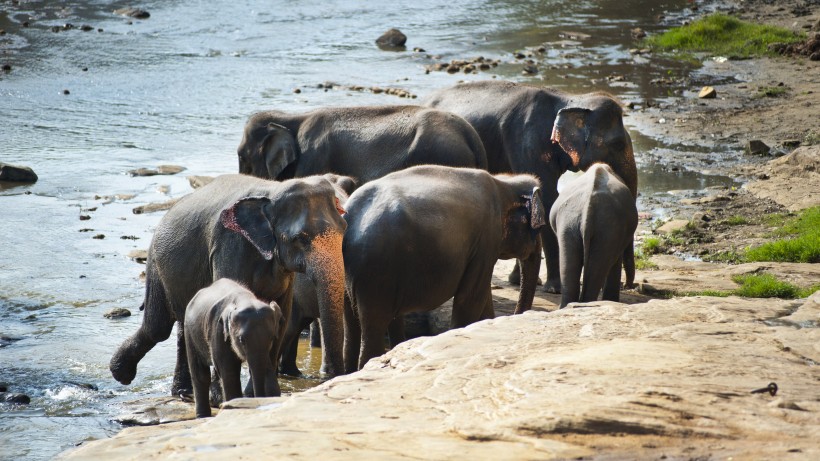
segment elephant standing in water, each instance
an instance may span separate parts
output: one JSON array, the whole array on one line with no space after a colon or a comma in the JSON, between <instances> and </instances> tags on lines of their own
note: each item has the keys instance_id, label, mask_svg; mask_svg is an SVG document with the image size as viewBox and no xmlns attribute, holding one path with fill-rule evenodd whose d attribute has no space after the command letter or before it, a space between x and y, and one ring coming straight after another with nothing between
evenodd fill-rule
<instances>
[{"instance_id":1,"label":"elephant standing in water","mask_svg":"<svg viewBox=\"0 0 820 461\"><path fill-rule=\"evenodd\" d=\"M209 401L209 390L211 383L210 365L214 366L214 375L219 381L225 402L242 396L240 376L242 362L247 362L254 397L267 397L279 393L273 360L274 346L282 336L286 326L280 307L274 302L267 304L259 300L247 288L230 279L219 279L209 286L198 291L186 308L184 338L191 375L197 417L211 416Z\"/></svg>"},{"instance_id":2,"label":"elephant standing in water","mask_svg":"<svg viewBox=\"0 0 820 461\"><path fill-rule=\"evenodd\" d=\"M362 367L370 358L384 354L384 336L391 319L408 312L433 310L454 296L451 327L462 327L479 320L494 317L491 283L493 268L498 259L518 258L521 262L522 280L516 314L528 310L532 305L540 263L539 229L546 224L546 211L541 201L537 179L530 175L491 175L483 170L434 166L418 166L391 174L360 187L347 201L348 230L343 243L347 290L350 300L345 311L345 355L346 371L350 372Z\"/></svg>"},{"instance_id":3,"label":"elephant standing in water","mask_svg":"<svg viewBox=\"0 0 820 461\"><path fill-rule=\"evenodd\" d=\"M264 178L280 180L311 175L330 173L353 177L360 185L389 173L416 165L431 164L459 167L487 168L487 159L481 139L469 123L457 115L433 109L416 106L373 106L369 107L336 107L324 108L301 114L291 114L279 111L266 111L253 114L246 123L243 138L238 148L239 172Z\"/></svg>"},{"instance_id":4,"label":"elephant standing in water","mask_svg":"<svg viewBox=\"0 0 820 461\"><path fill-rule=\"evenodd\" d=\"M341 248L346 223L341 216L338 194L345 195L323 176L276 182L240 175L224 175L183 198L162 218L155 231L148 253L143 321L136 333L124 341L111 359L110 370L117 381L128 385L135 376L138 363L155 344L168 338L175 322L179 322L177 363L172 389L174 395L191 390L182 326L186 306L198 291L223 277L246 285L256 297L267 303L274 301L279 305L285 318L290 316L294 274L304 272L317 284L323 336L323 371L330 376L344 373L342 353L343 339L344 272ZM275 346L274 370L278 363L281 337Z\"/></svg>"},{"instance_id":5,"label":"elephant standing in water","mask_svg":"<svg viewBox=\"0 0 820 461\"><path fill-rule=\"evenodd\" d=\"M607 164L594 164L582 175L567 185L553 205L549 217L551 226L559 240L562 289L561 309L571 302L596 301L603 286L603 300L619 301L621 269L624 248L632 249L634 233L638 223L638 214L634 199L629 189ZM579 284L583 268L583 288Z\"/></svg>"},{"instance_id":6,"label":"elephant standing in water","mask_svg":"<svg viewBox=\"0 0 820 461\"><path fill-rule=\"evenodd\" d=\"M637 174L631 139L623 124L623 109L613 97L603 93L572 95L548 89L501 81L479 81L459 84L433 93L424 101L423 105L452 112L464 117L478 132L487 154L488 168L491 173L509 172L534 174L541 182L544 205L549 211L558 196L557 181L566 170L585 171L594 163L607 163L628 187L634 200L637 196ZM541 233L547 268L547 280L544 285L544 291L556 293L560 291L559 252L557 239L550 226L543 226ZM622 254L629 287L634 281L634 250L632 245ZM518 270L510 274L510 281L517 284Z\"/></svg>"}]
</instances>

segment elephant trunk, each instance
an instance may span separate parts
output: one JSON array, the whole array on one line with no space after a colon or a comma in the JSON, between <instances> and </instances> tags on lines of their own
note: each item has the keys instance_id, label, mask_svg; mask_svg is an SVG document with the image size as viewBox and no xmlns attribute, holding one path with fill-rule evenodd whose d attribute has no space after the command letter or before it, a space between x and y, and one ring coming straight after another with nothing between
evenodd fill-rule
<instances>
[{"instance_id":1,"label":"elephant trunk","mask_svg":"<svg viewBox=\"0 0 820 461\"><path fill-rule=\"evenodd\" d=\"M307 273L316 286L319 308L322 343L322 363L321 372L329 376L334 376L344 374L343 348L344 340L344 297L345 293L344 264L342 254L342 235L339 231L329 230L313 239L310 252L306 255Z\"/></svg>"},{"instance_id":2,"label":"elephant trunk","mask_svg":"<svg viewBox=\"0 0 820 461\"><path fill-rule=\"evenodd\" d=\"M520 273L520 286L519 297L514 314L519 314L531 309L537 284L538 277L541 263L541 246L539 243L533 252L525 259L519 259Z\"/></svg>"},{"instance_id":3,"label":"elephant trunk","mask_svg":"<svg viewBox=\"0 0 820 461\"><path fill-rule=\"evenodd\" d=\"M247 357L250 376L253 388L254 397L269 397L266 387L266 377L268 373L268 368L270 368L270 361L268 355L260 351L256 351Z\"/></svg>"},{"instance_id":4,"label":"elephant trunk","mask_svg":"<svg viewBox=\"0 0 820 461\"><path fill-rule=\"evenodd\" d=\"M131 383L136 376L137 366L138 362L150 351L157 342L152 339L141 327L136 333L124 341L111 358L109 368L114 378L122 384L127 385Z\"/></svg>"}]
</instances>

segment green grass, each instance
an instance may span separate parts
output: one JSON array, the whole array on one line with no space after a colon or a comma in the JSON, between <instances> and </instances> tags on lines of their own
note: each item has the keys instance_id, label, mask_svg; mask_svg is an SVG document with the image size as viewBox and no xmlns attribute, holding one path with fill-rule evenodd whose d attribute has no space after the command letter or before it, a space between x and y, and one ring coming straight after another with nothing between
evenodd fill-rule
<instances>
[{"instance_id":1,"label":"green grass","mask_svg":"<svg viewBox=\"0 0 820 461\"><path fill-rule=\"evenodd\" d=\"M663 34L647 38L645 43L652 48L670 51L673 50L685 52L706 52L735 59L742 59L772 54L768 49L768 45L774 43L790 43L805 39L805 34L797 35L786 29L778 27L751 23L723 14L718 13L707 16L697 20L688 25L671 29Z\"/></svg>"},{"instance_id":2,"label":"green grass","mask_svg":"<svg viewBox=\"0 0 820 461\"><path fill-rule=\"evenodd\" d=\"M749 223L749 222L745 217L739 216L731 216L724 221L725 224L731 226L744 225Z\"/></svg>"},{"instance_id":3,"label":"green grass","mask_svg":"<svg viewBox=\"0 0 820 461\"><path fill-rule=\"evenodd\" d=\"M778 97L786 95L789 89L784 86L768 86L766 87L762 87L758 89L758 97Z\"/></svg>"},{"instance_id":4,"label":"green grass","mask_svg":"<svg viewBox=\"0 0 820 461\"><path fill-rule=\"evenodd\" d=\"M820 207L814 207L805 210L797 216L791 219L786 219L781 229L774 234L787 237L786 238L764 244L746 251L744 259L749 262L760 261L820 263Z\"/></svg>"},{"instance_id":5,"label":"green grass","mask_svg":"<svg viewBox=\"0 0 820 461\"><path fill-rule=\"evenodd\" d=\"M820 144L820 132L812 130L805 134L802 144L805 145L809 145Z\"/></svg>"},{"instance_id":6,"label":"green grass","mask_svg":"<svg viewBox=\"0 0 820 461\"><path fill-rule=\"evenodd\" d=\"M744 297L759 298L781 298L790 299L807 297L819 289L820 289L820 284L805 288L801 288L784 281L779 280L771 274L762 273L760 274L746 274L732 277L733 281L741 285L733 294Z\"/></svg>"},{"instance_id":7,"label":"green grass","mask_svg":"<svg viewBox=\"0 0 820 461\"><path fill-rule=\"evenodd\" d=\"M654 237L647 237L643 242L640 249L641 254L647 256L647 257L654 254L658 254L661 250L661 239Z\"/></svg>"}]
</instances>

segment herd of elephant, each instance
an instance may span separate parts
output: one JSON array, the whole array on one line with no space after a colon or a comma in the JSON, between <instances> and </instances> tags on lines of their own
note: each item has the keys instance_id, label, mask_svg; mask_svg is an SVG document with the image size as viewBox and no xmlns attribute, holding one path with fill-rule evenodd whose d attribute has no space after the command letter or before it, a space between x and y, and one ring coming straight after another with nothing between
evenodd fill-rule
<instances>
[{"instance_id":1,"label":"herd of elephant","mask_svg":"<svg viewBox=\"0 0 820 461\"><path fill-rule=\"evenodd\" d=\"M544 250L548 275L542 290L562 294L561 307L571 302L596 300L602 288L604 299L619 300L622 265L630 287L634 278L633 236L637 223L637 170L620 103L605 93L573 94L503 81L464 82L435 92L418 106L328 107L296 115L272 110L250 116L238 149L239 173L221 176L182 199L159 221L147 255L145 294L141 327L112 356L110 368L115 380L128 385L136 376L137 364L157 342L168 339L175 323L179 324L173 395L193 393L197 417L210 416L209 390L227 400L243 395L238 378L242 362L247 362L251 377L244 395L280 395L277 376L280 370L298 374L294 357L300 331L318 316L322 339L322 372L327 377L359 370L369 359L384 354L387 331L393 344L403 340L402 314L431 310L453 297L452 328L494 317L490 278L497 259L517 259L510 283L520 284L517 314L532 306ZM558 193L556 184L565 171L586 171Z\"/></svg>"}]
</instances>

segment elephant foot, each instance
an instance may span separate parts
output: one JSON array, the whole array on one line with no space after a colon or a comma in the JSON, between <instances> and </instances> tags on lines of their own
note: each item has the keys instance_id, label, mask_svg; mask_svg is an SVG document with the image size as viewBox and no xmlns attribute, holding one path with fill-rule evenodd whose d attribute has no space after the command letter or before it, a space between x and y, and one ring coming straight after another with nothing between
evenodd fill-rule
<instances>
[{"instance_id":1,"label":"elephant foot","mask_svg":"<svg viewBox=\"0 0 820 461\"><path fill-rule=\"evenodd\" d=\"M282 364L280 368L280 374L288 376L297 377L301 377L302 373L295 364L289 365Z\"/></svg>"},{"instance_id":2,"label":"elephant foot","mask_svg":"<svg viewBox=\"0 0 820 461\"><path fill-rule=\"evenodd\" d=\"M561 293L561 286L560 279L556 279L554 280L549 280L542 286L542 291L546 293L559 294Z\"/></svg>"},{"instance_id":3,"label":"elephant foot","mask_svg":"<svg viewBox=\"0 0 820 461\"><path fill-rule=\"evenodd\" d=\"M517 266L516 266L508 276L507 280L511 285L515 286L519 286L520 284L520 272Z\"/></svg>"}]
</instances>

